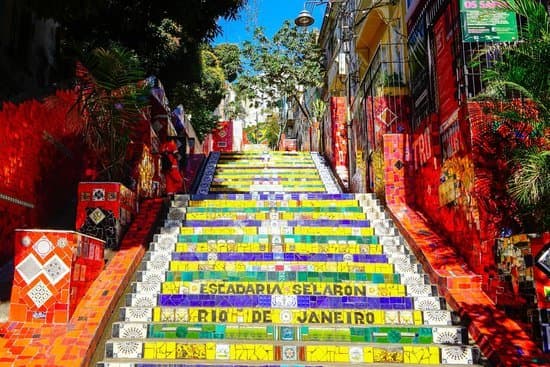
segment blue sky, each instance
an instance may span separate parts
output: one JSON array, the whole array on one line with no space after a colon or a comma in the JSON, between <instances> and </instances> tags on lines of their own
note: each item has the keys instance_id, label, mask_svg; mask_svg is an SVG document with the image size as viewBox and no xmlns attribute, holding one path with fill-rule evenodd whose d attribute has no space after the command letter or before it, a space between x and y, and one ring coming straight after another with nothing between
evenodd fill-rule
<instances>
[{"instance_id":1,"label":"blue sky","mask_svg":"<svg viewBox=\"0 0 550 367\"><path fill-rule=\"evenodd\" d=\"M265 28L266 34L270 37L280 28L284 20L288 19L292 22L299 12L304 9L305 1L299 0L248 0L248 4L241 11L237 20L233 21L220 20L218 24L222 27L223 33L215 39L214 44L223 43L241 43L252 38L251 32L257 26L261 26ZM307 9L311 11L315 19L315 22L312 27L320 29L322 22L322 18L324 13L325 5L319 5L312 8L308 3ZM247 27L251 26L251 30L247 32Z\"/></svg>"}]
</instances>

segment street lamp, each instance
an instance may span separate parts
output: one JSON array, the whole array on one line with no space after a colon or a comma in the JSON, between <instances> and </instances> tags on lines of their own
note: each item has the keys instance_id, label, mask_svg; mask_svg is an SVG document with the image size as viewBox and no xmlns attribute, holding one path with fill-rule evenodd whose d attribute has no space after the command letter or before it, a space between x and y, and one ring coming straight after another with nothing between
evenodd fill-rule
<instances>
[{"instance_id":1,"label":"street lamp","mask_svg":"<svg viewBox=\"0 0 550 367\"><path fill-rule=\"evenodd\" d=\"M309 10L303 9L294 20L295 24L300 27L307 27L313 24L314 23L314 19L310 12L308 11Z\"/></svg>"},{"instance_id":2,"label":"street lamp","mask_svg":"<svg viewBox=\"0 0 550 367\"><path fill-rule=\"evenodd\" d=\"M304 8L297 16L294 21L297 26L302 27L308 27L314 23L314 19L310 11L306 10L306 6L314 7L319 5L337 3L342 3L347 0L308 0L304 2Z\"/></svg>"}]
</instances>

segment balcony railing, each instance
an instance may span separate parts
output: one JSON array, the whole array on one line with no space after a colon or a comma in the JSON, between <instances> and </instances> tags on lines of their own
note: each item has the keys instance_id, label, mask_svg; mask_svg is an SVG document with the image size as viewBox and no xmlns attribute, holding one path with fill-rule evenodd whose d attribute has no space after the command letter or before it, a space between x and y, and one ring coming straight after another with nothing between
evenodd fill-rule
<instances>
[{"instance_id":1,"label":"balcony railing","mask_svg":"<svg viewBox=\"0 0 550 367\"><path fill-rule=\"evenodd\" d=\"M359 88L364 95L372 95L376 94L376 88L384 88L397 87L405 89L407 87L408 79L406 64L407 60L405 56L405 44L401 43L390 43L386 44L380 44L377 49L366 72L361 81Z\"/></svg>"}]
</instances>

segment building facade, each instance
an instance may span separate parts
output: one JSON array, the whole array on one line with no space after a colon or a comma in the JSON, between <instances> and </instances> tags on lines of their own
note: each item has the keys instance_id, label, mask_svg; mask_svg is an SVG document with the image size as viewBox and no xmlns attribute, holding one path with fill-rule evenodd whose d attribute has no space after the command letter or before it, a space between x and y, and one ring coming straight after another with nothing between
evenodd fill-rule
<instances>
[{"instance_id":1,"label":"building facade","mask_svg":"<svg viewBox=\"0 0 550 367\"><path fill-rule=\"evenodd\" d=\"M323 97L330 105L323 121L324 153L351 192L376 192L382 200L385 192L383 143L385 134L402 134L405 139L402 164L406 179L406 193L408 204L417 209L450 241L472 270L483 276L483 286L488 296L511 316L528 325L535 339L542 339L543 348L548 350L548 310L550 306L550 275L541 259L548 255L545 251L550 247L548 233L526 235L514 224L500 173L503 163L486 135L494 122L485 105L475 98L483 91L482 72L499 53L484 50L498 50L499 45L517 41L521 33L521 19L515 13L498 7L498 3L479 0L418 0L398 1L348 0L328 3L320 38L325 55L327 74Z\"/></svg>"}]
</instances>

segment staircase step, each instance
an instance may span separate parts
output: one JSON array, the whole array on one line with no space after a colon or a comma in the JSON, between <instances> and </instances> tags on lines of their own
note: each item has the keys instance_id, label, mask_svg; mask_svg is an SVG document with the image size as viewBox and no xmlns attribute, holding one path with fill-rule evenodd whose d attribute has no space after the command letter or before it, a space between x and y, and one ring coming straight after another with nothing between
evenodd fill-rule
<instances>
[{"instance_id":1,"label":"staircase step","mask_svg":"<svg viewBox=\"0 0 550 367\"><path fill-rule=\"evenodd\" d=\"M309 341L305 344L297 343L291 345L279 342L267 343L260 341L249 341L245 344L215 341L199 343L185 340L174 341L166 340L137 341L133 340L118 340L106 342L106 358L138 358L146 360L155 360L159 359L176 361L195 360L199 361L220 360L240 362L252 360L267 361L297 361L338 363L343 365L351 363L383 363L387 362L409 364L435 364L439 363L472 364L475 356L479 354L475 348L467 346L419 345L409 345L395 344L383 345L372 343L363 343L359 346L341 344L314 342Z\"/></svg>"},{"instance_id":2,"label":"staircase step","mask_svg":"<svg viewBox=\"0 0 550 367\"><path fill-rule=\"evenodd\" d=\"M341 325L333 327L303 324L299 326L290 326L282 324L256 325L244 325L240 323L160 323L118 322L113 324L112 333L112 338L135 339L189 339L246 340L296 341L345 342L358 342L416 344L439 344L454 345L467 344L467 331L461 326L371 326L365 327L361 326Z\"/></svg>"},{"instance_id":3,"label":"staircase step","mask_svg":"<svg viewBox=\"0 0 550 367\"><path fill-rule=\"evenodd\" d=\"M386 283L410 285L429 285L429 281L426 275L411 274L415 276L411 281L407 276L393 273L387 274L382 273L340 272L310 272L290 271L286 272L270 271L266 272L254 271L247 272L221 271L192 271L172 272L168 271L163 274L161 281L183 281L206 280L213 280L218 279L228 281L294 281L339 282L353 281L364 282L368 282L372 284ZM138 272L136 278L140 282L149 282L146 277L147 272Z\"/></svg>"},{"instance_id":4,"label":"staircase step","mask_svg":"<svg viewBox=\"0 0 550 367\"><path fill-rule=\"evenodd\" d=\"M445 300L438 297L428 296L411 297L403 296L350 296L340 295L336 296L326 295L261 295L239 294L164 294L152 295L148 293L129 293L126 299L126 306L138 306L142 305L151 306L157 304L161 306L184 307L252 307L327 309L364 309L373 310L377 309L388 310L434 310L445 309ZM197 293L201 286L196 286ZM347 288L342 286L342 292ZM354 288L350 286L350 293Z\"/></svg>"},{"instance_id":5,"label":"staircase step","mask_svg":"<svg viewBox=\"0 0 550 367\"><path fill-rule=\"evenodd\" d=\"M212 243L221 243L225 242L242 243L277 243L281 244L308 243L315 243L338 244L344 243L355 244L375 244L382 243L380 236L370 235L360 235L356 234L339 236L331 236L324 234L315 233L303 234L294 234L290 233L284 234L251 233L253 234L225 233L209 234L201 233L182 234L179 227L170 229L175 231L177 242L184 242L201 243L205 242ZM384 236L383 238L386 242L391 241L392 245L400 241L394 236ZM198 230L195 232L202 232Z\"/></svg>"},{"instance_id":6,"label":"staircase step","mask_svg":"<svg viewBox=\"0 0 550 367\"><path fill-rule=\"evenodd\" d=\"M454 325L458 320L456 314L448 310L374 310L356 309L340 310L306 309L256 308L244 307L240 308L214 307L192 307L188 308L164 306L165 307L152 306L149 298L145 298L147 305L121 307L120 320L130 322L189 322L193 323L222 321L232 323L273 323L297 325L305 324L326 324L327 320L340 321L335 324L366 325L398 325L402 326L423 325L437 326Z\"/></svg>"},{"instance_id":7,"label":"staircase step","mask_svg":"<svg viewBox=\"0 0 550 367\"><path fill-rule=\"evenodd\" d=\"M377 284L362 282L344 283L336 282L325 283L317 282L265 282L256 280L249 282L242 280L235 281L219 280L203 280L199 281L167 281L160 283L148 283L140 282L132 283L132 293L149 293L153 292L165 294L182 294L191 293L198 289L205 294L261 294L296 295L301 294L324 295L341 293L354 295L385 296L433 297L438 295L435 286L429 285L408 287L402 284L382 283Z\"/></svg>"}]
</instances>

